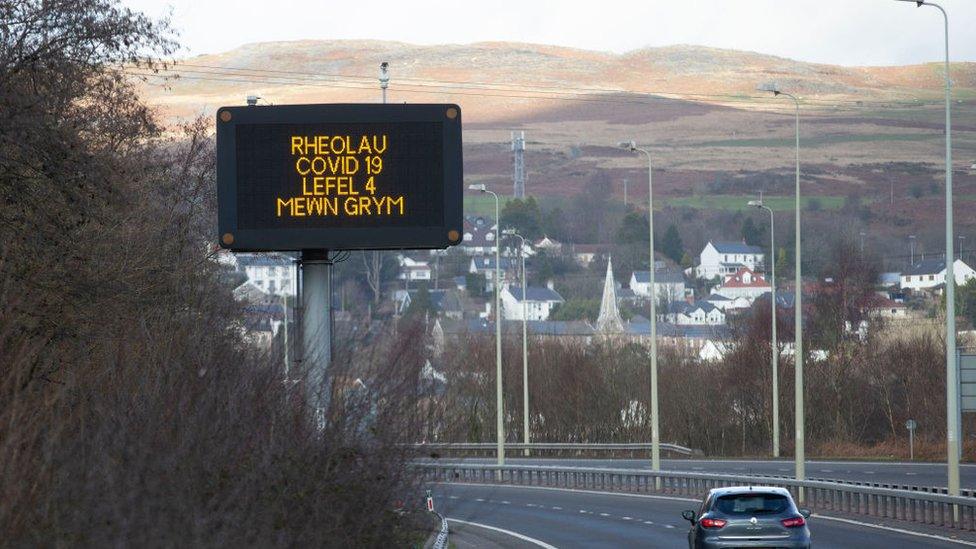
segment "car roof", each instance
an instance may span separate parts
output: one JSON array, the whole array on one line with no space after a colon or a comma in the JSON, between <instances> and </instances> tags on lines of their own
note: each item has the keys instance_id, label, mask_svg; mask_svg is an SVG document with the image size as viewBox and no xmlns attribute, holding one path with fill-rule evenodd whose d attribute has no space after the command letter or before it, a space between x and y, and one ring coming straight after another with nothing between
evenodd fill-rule
<instances>
[{"instance_id":1,"label":"car roof","mask_svg":"<svg viewBox=\"0 0 976 549\"><path fill-rule=\"evenodd\" d=\"M765 486L734 486L730 487L715 488L710 490L709 496L717 496L734 495L756 493L762 493L782 495L792 499L790 492L784 488Z\"/></svg>"}]
</instances>

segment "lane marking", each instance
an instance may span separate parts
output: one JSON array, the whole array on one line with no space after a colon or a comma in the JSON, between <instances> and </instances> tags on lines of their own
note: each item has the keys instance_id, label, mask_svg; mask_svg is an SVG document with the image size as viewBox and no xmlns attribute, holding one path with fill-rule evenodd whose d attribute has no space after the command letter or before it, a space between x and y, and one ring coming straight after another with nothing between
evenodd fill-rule
<instances>
[{"instance_id":1,"label":"lane marking","mask_svg":"<svg viewBox=\"0 0 976 549\"><path fill-rule=\"evenodd\" d=\"M476 500L474 501L480 502L484 502L486 501L482 498L476 498Z\"/></svg>"},{"instance_id":2,"label":"lane marking","mask_svg":"<svg viewBox=\"0 0 976 549\"><path fill-rule=\"evenodd\" d=\"M500 503L504 505L508 505L511 503L508 501L501 501Z\"/></svg>"},{"instance_id":3,"label":"lane marking","mask_svg":"<svg viewBox=\"0 0 976 549\"><path fill-rule=\"evenodd\" d=\"M815 514L812 516L819 519L828 520L845 523L857 526L883 530L911 536L921 537L969 546L976 547L976 542L967 541L934 534L925 533L882 525L826 515Z\"/></svg>"},{"instance_id":4,"label":"lane marking","mask_svg":"<svg viewBox=\"0 0 976 549\"><path fill-rule=\"evenodd\" d=\"M542 541L519 533L504 529L480 523L446 517L448 521L482 528L508 535L546 549L558 549L554 546L546 543Z\"/></svg>"},{"instance_id":5,"label":"lane marking","mask_svg":"<svg viewBox=\"0 0 976 549\"><path fill-rule=\"evenodd\" d=\"M563 510L563 508L562 507L554 506L551 508L554 510Z\"/></svg>"},{"instance_id":6,"label":"lane marking","mask_svg":"<svg viewBox=\"0 0 976 549\"><path fill-rule=\"evenodd\" d=\"M456 496L449 496L448 495L449 499L455 500L460 499Z\"/></svg>"},{"instance_id":7,"label":"lane marking","mask_svg":"<svg viewBox=\"0 0 976 549\"><path fill-rule=\"evenodd\" d=\"M632 520L632 517L626 516L622 517L623 520L628 520L626 521Z\"/></svg>"},{"instance_id":8,"label":"lane marking","mask_svg":"<svg viewBox=\"0 0 976 549\"><path fill-rule=\"evenodd\" d=\"M602 517L609 517L610 515L608 513L602 512L598 514Z\"/></svg>"},{"instance_id":9,"label":"lane marking","mask_svg":"<svg viewBox=\"0 0 976 549\"><path fill-rule=\"evenodd\" d=\"M649 525L654 525L654 522L652 521L645 521L642 523Z\"/></svg>"},{"instance_id":10,"label":"lane marking","mask_svg":"<svg viewBox=\"0 0 976 549\"><path fill-rule=\"evenodd\" d=\"M681 501L700 503L699 499L686 498L674 496L666 496L643 494L616 493L601 491L578 490L576 489L534 486L496 485L469 483L452 483L436 482L432 484L450 484L475 487L506 488L514 488L557 491L585 494L610 495L610 496ZM813 516L820 519L837 521L863 527L886 530L910 536L914 536L950 542L963 545L976 547L976 542L961 540L939 535L920 532L863 522L850 519L814 514ZM665 525L666 528L676 528L672 525ZM582 509L579 513L586 513Z\"/></svg>"}]
</instances>

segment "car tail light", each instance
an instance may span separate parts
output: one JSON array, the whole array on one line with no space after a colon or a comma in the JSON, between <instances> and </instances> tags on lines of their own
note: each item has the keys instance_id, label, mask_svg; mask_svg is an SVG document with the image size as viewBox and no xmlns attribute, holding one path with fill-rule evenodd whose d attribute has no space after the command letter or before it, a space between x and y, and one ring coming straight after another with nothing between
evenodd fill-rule
<instances>
[{"instance_id":1,"label":"car tail light","mask_svg":"<svg viewBox=\"0 0 976 549\"><path fill-rule=\"evenodd\" d=\"M701 526L704 528L710 528L719 529L723 527L727 524L727 521L722 519L702 518L700 521Z\"/></svg>"},{"instance_id":2,"label":"car tail light","mask_svg":"<svg viewBox=\"0 0 976 549\"><path fill-rule=\"evenodd\" d=\"M801 527L805 525L804 517L800 516L796 517L784 519L781 522L784 527L791 528Z\"/></svg>"}]
</instances>

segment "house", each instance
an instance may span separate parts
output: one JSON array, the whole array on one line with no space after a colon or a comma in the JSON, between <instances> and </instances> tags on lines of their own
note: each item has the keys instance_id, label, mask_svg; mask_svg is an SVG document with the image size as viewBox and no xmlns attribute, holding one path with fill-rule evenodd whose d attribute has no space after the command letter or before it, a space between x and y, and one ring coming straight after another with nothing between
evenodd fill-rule
<instances>
[{"instance_id":1,"label":"house","mask_svg":"<svg viewBox=\"0 0 976 549\"><path fill-rule=\"evenodd\" d=\"M726 325L726 316L725 312L706 301L700 301L693 304L689 304L685 302L677 302L671 303L666 317L668 321L677 325Z\"/></svg>"},{"instance_id":2,"label":"house","mask_svg":"<svg viewBox=\"0 0 976 549\"><path fill-rule=\"evenodd\" d=\"M548 237L549 236L545 236L536 242L535 242L534 246L538 249L549 253L553 253L557 254L561 252L562 248L562 243Z\"/></svg>"},{"instance_id":3,"label":"house","mask_svg":"<svg viewBox=\"0 0 976 549\"><path fill-rule=\"evenodd\" d=\"M752 301L763 294L771 292L771 285L767 282L763 276L757 274L747 267L740 267L733 275L726 275L722 283L711 290L712 293L719 294L732 299L742 297Z\"/></svg>"},{"instance_id":4,"label":"house","mask_svg":"<svg viewBox=\"0 0 976 549\"><path fill-rule=\"evenodd\" d=\"M397 256L400 270L397 276L397 280L416 281L430 281L432 276L432 271L428 262L416 260L404 255Z\"/></svg>"},{"instance_id":5,"label":"house","mask_svg":"<svg viewBox=\"0 0 976 549\"><path fill-rule=\"evenodd\" d=\"M668 269L655 269L655 286L658 299L664 299L669 302L683 299L685 295L685 281L681 272ZM630 287L635 295L646 298L650 296L650 271L634 271L630 279Z\"/></svg>"},{"instance_id":6,"label":"house","mask_svg":"<svg viewBox=\"0 0 976 549\"><path fill-rule=\"evenodd\" d=\"M600 244L574 244L572 247L572 253L574 258L579 265L586 267L595 259L597 255L605 255L608 251L608 247Z\"/></svg>"},{"instance_id":7,"label":"house","mask_svg":"<svg viewBox=\"0 0 976 549\"><path fill-rule=\"evenodd\" d=\"M697 277L708 279L734 274L743 266L755 271L761 270L764 263L764 253L760 247L746 244L742 242L715 242L709 241L700 254L697 272Z\"/></svg>"},{"instance_id":8,"label":"house","mask_svg":"<svg viewBox=\"0 0 976 549\"><path fill-rule=\"evenodd\" d=\"M901 288L913 290L935 289L945 283L946 267L945 259L928 259L920 262L901 274ZM960 259L956 259L953 264L954 276L957 285L962 285L976 277L976 272Z\"/></svg>"},{"instance_id":9,"label":"house","mask_svg":"<svg viewBox=\"0 0 976 549\"><path fill-rule=\"evenodd\" d=\"M731 349L731 344L725 341L708 339L704 343L699 350L698 355L699 360L706 362L717 362L723 360L725 356Z\"/></svg>"},{"instance_id":10,"label":"house","mask_svg":"<svg viewBox=\"0 0 976 549\"><path fill-rule=\"evenodd\" d=\"M876 293L869 296L862 307L867 317L878 318L886 320L903 320L908 318L908 310L905 304L894 301L887 296Z\"/></svg>"},{"instance_id":11,"label":"house","mask_svg":"<svg viewBox=\"0 0 976 549\"><path fill-rule=\"evenodd\" d=\"M494 291L494 285L496 264L494 255L490 255L482 257L472 257L468 272L474 274L481 274L485 279L485 292ZM501 271L502 279L504 281L506 272L511 271L515 263L513 259L506 257L500 257L499 267Z\"/></svg>"},{"instance_id":12,"label":"house","mask_svg":"<svg viewBox=\"0 0 976 549\"><path fill-rule=\"evenodd\" d=\"M708 302L720 310L727 313L729 312L749 309L752 304L748 298L740 297L730 298L718 293L712 293L702 301Z\"/></svg>"},{"instance_id":13,"label":"house","mask_svg":"<svg viewBox=\"0 0 976 549\"><path fill-rule=\"evenodd\" d=\"M243 272L250 283L269 294L277 296L285 295L292 296L296 295L296 271L293 267L294 258L283 254L272 253L268 254L237 254L238 269Z\"/></svg>"},{"instance_id":14,"label":"house","mask_svg":"<svg viewBox=\"0 0 976 549\"><path fill-rule=\"evenodd\" d=\"M553 308L564 301L560 294L550 287L527 287L524 299L521 286L515 285L510 285L501 292L502 312L504 320L523 320L523 307L526 314L526 319L532 321L548 320L550 314Z\"/></svg>"},{"instance_id":15,"label":"house","mask_svg":"<svg viewBox=\"0 0 976 549\"><path fill-rule=\"evenodd\" d=\"M494 252L495 244L496 228L494 224L484 217L467 217L463 220L462 227L463 231L462 236L462 241L459 246L463 253L470 256L483 256Z\"/></svg>"}]
</instances>

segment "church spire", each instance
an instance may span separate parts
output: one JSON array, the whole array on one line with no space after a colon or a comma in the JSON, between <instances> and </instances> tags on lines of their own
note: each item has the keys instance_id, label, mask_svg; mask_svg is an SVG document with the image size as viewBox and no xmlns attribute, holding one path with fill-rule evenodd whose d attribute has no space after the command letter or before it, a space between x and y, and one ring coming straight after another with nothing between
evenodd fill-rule
<instances>
[{"instance_id":1,"label":"church spire","mask_svg":"<svg viewBox=\"0 0 976 549\"><path fill-rule=\"evenodd\" d=\"M612 258L608 258L608 263L601 305L600 311L596 327L599 332L606 333L620 333L624 331L624 325L618 309L616 296L615 285L612 268Z\"/></svg>"}]
</instances>

